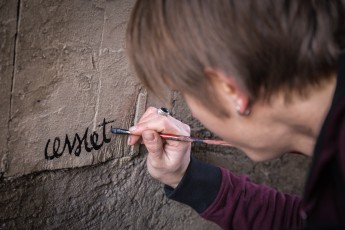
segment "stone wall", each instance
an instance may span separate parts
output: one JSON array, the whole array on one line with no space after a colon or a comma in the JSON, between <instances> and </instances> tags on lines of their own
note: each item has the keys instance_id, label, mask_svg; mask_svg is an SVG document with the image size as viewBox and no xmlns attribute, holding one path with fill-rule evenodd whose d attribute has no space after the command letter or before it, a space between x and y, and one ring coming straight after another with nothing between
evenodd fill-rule
<instances>
[{"instance_id":1,"label":"stone wall","mask_svg":"<svg viewBox=\"0 0 345 230\"><path fill-rule=\"evenodd\" d=\"M135 123L147 106L162 106L161 102L146 92L131 72L125 53L125 29L134 0L44 0L0 0L0 99L0 229L219 229L214 224L204 221L190 208L166 199L162 190L162 185L150 178L145 167L145 148L137 146L128 148L125 137L110 134L110 126L127 128ZM237 173L245 173L258 183L265 183L289 193L301 193L305 174L309 161L302 156L285 156L280 159L264 163L253 163L236 149L194 145L193 154L198 158L231 169ZM171 102L168 106L174 116L191 125L193 135L210 138L215 137L191 116L180 95L171 91Z\"/></svg>"}]
</instances>

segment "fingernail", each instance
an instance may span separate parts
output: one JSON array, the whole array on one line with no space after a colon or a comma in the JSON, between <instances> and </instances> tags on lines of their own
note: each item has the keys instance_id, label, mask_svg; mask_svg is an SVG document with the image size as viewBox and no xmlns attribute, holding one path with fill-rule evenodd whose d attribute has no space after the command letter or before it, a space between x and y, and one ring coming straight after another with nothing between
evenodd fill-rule
<instances>
[{"instance_id":1,"label":"fingernail","mask_svg":"<svg viewBox=\"0 0 345 230\"><path fill-rule=\"evenodd\" d=\"M131 145L131 136L129 136L127 142L128 145Z\"/></svg>"},{"instance_id":2,"label":"fingernail","mask_svg":"<svg viewBox=\"0 0 345 230\"><path fill-rule=\"evenodd\" d=\"M143 139L146 141L153 141L155 137L154 138L154 134L150 132L151 133L143 133Z\"/></svg>"},{"instance_id":3,"label":"fingernail","mask_svg":"<svg viewBox=\"0 0 345 230\"><path fill-rule=\"evenodd\" d=\"M129 131L133 131L138 127L135 126L133 126L129 128Z\"/></svg>"}]
</instances>

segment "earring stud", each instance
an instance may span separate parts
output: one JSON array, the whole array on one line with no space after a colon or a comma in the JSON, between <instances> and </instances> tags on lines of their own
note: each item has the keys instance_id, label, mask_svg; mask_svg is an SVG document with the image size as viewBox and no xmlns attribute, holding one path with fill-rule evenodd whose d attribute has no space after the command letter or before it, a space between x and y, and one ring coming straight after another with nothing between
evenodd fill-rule
<instances>
[{"instance_id":1,"label":"earring stud","mask_svg":"<svg viewBox=\"0 0 345 230\"><path fill-rule=\"evenodd\" d=\"M242 116L248 116L251 112L250 108L246 108L242 113L240 105L237 105L236 108L237 113Z\"/></svg>"}]
</instances>

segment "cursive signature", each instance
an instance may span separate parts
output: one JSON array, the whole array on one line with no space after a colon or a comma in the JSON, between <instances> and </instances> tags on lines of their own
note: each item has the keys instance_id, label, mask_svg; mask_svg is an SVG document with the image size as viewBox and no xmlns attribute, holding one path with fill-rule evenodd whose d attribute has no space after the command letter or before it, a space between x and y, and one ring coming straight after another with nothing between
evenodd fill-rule
<instances>
[{"instance_id":1,"label":"cursive signature","mask_svg":"<svg viewBox=\"0 0 345 230\"><path fill-rule=\"evenodd\" d=\"M103 127L101 136L95 131L89 134L89 128L86 129L82 137L80 137L78 133L75 134L73 140L66 134L64 141L63 143L59 137L55 137L53 141L50 139L47 141L44 152L45 159L50 160L61 157L66 151L71 155L73 153L74 155L79 157L83 146L86 152L90 152L94 149L95 150L100 150L105 143L108 143L112 140L106 136L106 126L115 121L108 121L104 118L103 122L98 127ZM90 142L89 144L88 139Z\"/></svg>"}]
</instances>

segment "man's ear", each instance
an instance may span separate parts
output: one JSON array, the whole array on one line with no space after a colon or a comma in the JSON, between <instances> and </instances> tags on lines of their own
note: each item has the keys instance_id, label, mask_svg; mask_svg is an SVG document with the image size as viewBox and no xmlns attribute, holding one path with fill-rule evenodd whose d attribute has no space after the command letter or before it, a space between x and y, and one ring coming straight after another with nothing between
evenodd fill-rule
<instances>
[{"instance_id":1,"label":"man's ear","mask_svg":"<svg viewBox=\"0 0 345 230\"><path fill-rule=\"evenodd\" d=\"M235 108L234 108L237 112L241 114L245 114L248 109L249 105L249 98L246 92L242 89L233 76L229 75L228 75L223 71L211 68L205 68L205 74L206 74L215 90L221 95L223 95L234 103Z\"/></svg>"}]
</instances>

